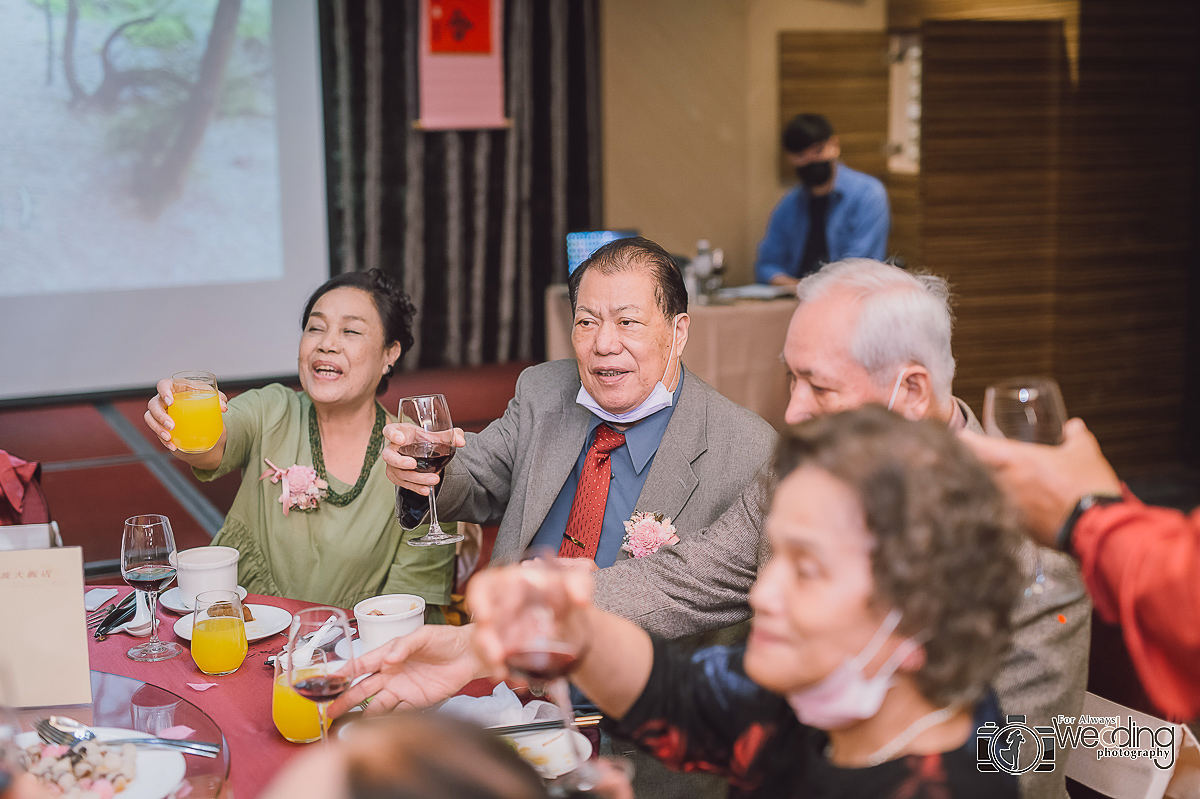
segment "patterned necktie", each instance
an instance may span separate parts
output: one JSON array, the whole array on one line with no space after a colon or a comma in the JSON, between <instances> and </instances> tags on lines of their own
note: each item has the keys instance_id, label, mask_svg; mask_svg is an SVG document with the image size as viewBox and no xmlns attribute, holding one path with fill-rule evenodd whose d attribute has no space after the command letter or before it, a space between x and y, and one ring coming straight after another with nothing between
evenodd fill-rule
<instances>
[{"instance_id":1,"label":"patterned necktie","mask_svg":"<svg viewBox=\"0 0 1200 799\"><path fill-rule=\"evenodd\" d=\"M597 427L594 441L586 456L575 493L562 543L559 552L559 557L594 559L598 547L611 478L610 452L625 443L625 436L605 423Z\"/></svg>"}]
</instances>

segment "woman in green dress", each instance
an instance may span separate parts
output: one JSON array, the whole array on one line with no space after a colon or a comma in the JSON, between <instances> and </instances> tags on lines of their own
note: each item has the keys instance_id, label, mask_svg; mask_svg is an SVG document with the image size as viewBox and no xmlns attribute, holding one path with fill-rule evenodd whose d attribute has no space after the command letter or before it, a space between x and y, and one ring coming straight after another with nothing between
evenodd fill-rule
<instances>
[{"instance_id":1,"label":"woman in green dress","mask_svg":"<svg viewBox=\"0 0 1200 799\"><path fill-rule=\"evenodd\" d=\"M199 480L212 480L239 468L243 480L215 543L239 549L239 582L251 592L349 607L362 599L384 593L410 593L423 597L429 606L448 604L455 552L453 546L412 547L403 542L425 534L426 526L405 533L395 519L393 489L379 457L383 426L396 420L377 401L403 352L412 347L414 309L409 299L378 270L337 275L315 291L304 308L298 362L301 392L276 384L245 392L228 401L221 395L224 430L217 444L206 453L181 453L170 439L174 424L166 410L173 400L171 379L161 380L144 416L147 425L175 456L191 466Z\"/></svg>"}]
</instances>

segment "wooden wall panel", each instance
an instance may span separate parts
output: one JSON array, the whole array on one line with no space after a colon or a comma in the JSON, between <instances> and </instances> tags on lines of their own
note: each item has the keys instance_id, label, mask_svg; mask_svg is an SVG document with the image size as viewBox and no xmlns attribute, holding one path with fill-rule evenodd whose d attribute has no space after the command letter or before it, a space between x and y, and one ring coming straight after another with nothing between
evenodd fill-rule
<instances>
[{"instance_id":1,"label":"wooden wall panel","mask_svg":"<svg viewBox=\"0 0 1200 799\"><path fill-rule=\"evenodd\" d=\"M1162 0L1129 3L1118 0L1084 0L1080 14L1080 85L1064 110L1056 299L1055 362L1069 410L1086 419L1119 471L1167 463L1181 457L1189 265L1194 255L1198 41L1200 3Z\"/></svg>"},{"instance_id":2,"label":"wooden wall panel","mask_svg":"<svg viewBox=\"0 0 1200 799\"><path fill-rule=\"evenodd\" d=\"M780 131L795 114L806 112L823 114L830 120L840 140L842 159L852 167L883 179L886 175L886 151L888 96L887 34L883 32L804 32L784 31L779 34ZM780 177L785 184L795 183L795 171L786 161L780 147Z\"/></svg>"},{"instance_id":3,"label":"wooden wall panel","mask_svg":"<svg viewBox=\"0 0 1200 799\"><path fill-rule=\"evenodd\" d=\"M924 266L950 280L958 299L956 307L955 353L959 365L954 392L979 410L985 386L999 378L1053 372L1053 335L1057 145L1061 97L1065 77L1061 22L951 22L927 21L923 27L923 119L920 188L923 215L921 237Z\"/></svg>"},{"instance_id":4,"label":"wooden wall panel","mask_svg":"<svg viewBox=\"0 0 1200 799\"><path fill-rule=\"evenodd\" d=\"M1035 20L1068 19L1078 15L1080 0L888 0L888 30L918 30L924 21L932 19L947 20Z\"/></svg>"}]
</instances>

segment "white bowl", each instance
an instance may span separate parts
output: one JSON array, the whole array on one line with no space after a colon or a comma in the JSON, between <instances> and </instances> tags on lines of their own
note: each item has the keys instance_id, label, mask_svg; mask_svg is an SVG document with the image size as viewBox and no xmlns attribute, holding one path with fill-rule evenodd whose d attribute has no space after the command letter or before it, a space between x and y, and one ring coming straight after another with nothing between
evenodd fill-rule
<instances>
[{"instance_id":1,"label":"white bowl","mask_svg":"<svg viewBox=\"0 0 1200 799\"><path fill-rule=\"evenodd\" d=\"M379 647L394 639L410 634L422 626L426 602L421 597L407 594L387 594L364 600L355 605L353 611L358 623L359 636L363 643L364 650L368 651Z\"/></svg>"},{"instance_id":2,"label":"white bowl","mask_svg":"<svg viewBox=\"0 0 1200 799\"><path fill-rule=\"evenodd\" d=\"M187 607L193 606L197 594L212 590L237 590L238 563L240 554L237 549L221 546L205 546L182 551L171 555L171 561L176 567L180 602Z\"/></svg>"}]
</instances>

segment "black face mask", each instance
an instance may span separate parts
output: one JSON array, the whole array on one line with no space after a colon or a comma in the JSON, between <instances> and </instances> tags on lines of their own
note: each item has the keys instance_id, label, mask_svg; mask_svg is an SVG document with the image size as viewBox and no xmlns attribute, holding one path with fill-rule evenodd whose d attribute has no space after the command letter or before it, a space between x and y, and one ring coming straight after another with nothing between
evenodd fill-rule
<instances>
[{"instance_id":1,"label":"black face mask","mask_svg":"<svg viewBox=\"0 0 1200 799\"><path fill-rule=\"evenodd\" d=\"M821 186L829 182L833 173L833 161L817 161L796 168L797 177L809 189Z\"/></svg>"}]
</instances>

